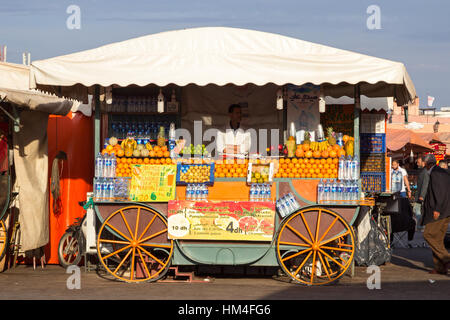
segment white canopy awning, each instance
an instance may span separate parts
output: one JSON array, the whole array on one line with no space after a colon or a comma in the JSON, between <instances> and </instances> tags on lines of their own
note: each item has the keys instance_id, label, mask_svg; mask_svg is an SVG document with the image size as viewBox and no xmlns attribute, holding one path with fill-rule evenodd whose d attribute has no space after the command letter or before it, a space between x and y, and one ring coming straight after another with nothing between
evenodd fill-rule
<instances>
[{"instance_id":1,"label":"white canopy awning","mask_svg":"<svg viewBox=\"0 0 450 320\"><path fill-rule=\"evenodd\" d=\"M77 109L81 102L68 100L37 91L29 90L17 90L0 88L0 101L8 102L28 110L43 112L56 115L66 115L73 109Z\"/></svg>"},{"instance_id":2,"label":"white canopy awning","mask_svg":"<svg viewBox=\"0 0 450 320\"><path fill-rule=\"evenodd\" d=\"M28 90L30 86L29 85L29 81L30 75L29 73L30 67L24 65L8 63L4 62L0 62L0 87L5 88L23 90Z\"/></svg>"},{"instance_id":3,"label":"white canopy awning","mask_svg":"<svg viewBox=\"0 0 450 320\"><path fill-rule=\"evenodd\" d=\"M89 87L97 84L106 87L113 85L125 86L134 85L144 86L150 84L161 86L172 84L183 86L193 83L202 86L209 84L223 85L231 83L237 85L252 83L258 85L273 83L277 85L311 83L321 85L325 94L334 97L346 96L353 97L355 84L360 84L361 94L370 97L395 97L399 105L405 104L416 96L415 88L403 64L391 61L274 34L250 30L219 27L210 27L164 32L107 45L94 49L58 57L33 62L31 67L30 86L35 89L37 85L50 86L72 86L78 84Z\"/></svg>"},{"instance_id":4,"label":"white canopy awning","mask_svg":"<svg viewBox=\"0 0 450 320\"><path fill-rule=\"evenodd\" d=\"M393 97L388 97L370 98L366 96L362 95L360 99L361 109L370 111L374 110L378 111L382 110L387 111L393 109ZM327 105L340 104L344 105L349 104L354 104L354 98L352 98L345 96L339 98L335 98L326 96L325 101Z\"/></svg>"},{"instance_id":5,"label":"white canopy awning","mask_svg":"<svg viewBox=\"0 0 450 320\"><path fill-rule=\"evenodd\" d=\"M5 97L5 101L22 107L29 110L41 111L52 114L60 115L67 114L69 111L74 112L80 112L89 117L91 114L90 106L82 104L78 101L60 98L37 90L29 90L30 68L29 66L10 63L0 62L0 101ZM72 106L66 111L68 105Z\"/></svg>"}]
</instances>

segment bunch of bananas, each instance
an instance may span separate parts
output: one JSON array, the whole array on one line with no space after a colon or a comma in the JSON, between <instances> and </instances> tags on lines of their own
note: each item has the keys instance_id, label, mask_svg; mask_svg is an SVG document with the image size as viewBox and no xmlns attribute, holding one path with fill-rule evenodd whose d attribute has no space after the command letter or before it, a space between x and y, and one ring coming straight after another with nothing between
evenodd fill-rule
<instances>
[{"instance_id":1,"label":"bunch of bananas","mask_svg":"<svg viewBox=\"0 0 450 320\"><path fill-rule=\"evenodd\" d=\"M327 140L321 142L311 141L310 145L310 149L314 152L315 151L320 151L320 152L324 151L328 149L329 144Z\"/></svg>"}]
</instances>

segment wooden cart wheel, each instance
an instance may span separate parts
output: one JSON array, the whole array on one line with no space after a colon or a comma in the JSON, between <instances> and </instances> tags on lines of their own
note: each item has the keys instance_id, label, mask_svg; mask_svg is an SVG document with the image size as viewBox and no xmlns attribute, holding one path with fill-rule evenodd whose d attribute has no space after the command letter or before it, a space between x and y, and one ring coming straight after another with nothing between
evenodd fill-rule
<instances>
[{"instance_id":1,"label":"wooden cart wheel","mask_svg":"<svg viewBox=\"0 0 450 320\"><path fill-rule=\"evenodd\" d=\"M98 233L97 244L97 251L100 262L109 274L119 280L127 282L133 282L155 281L163 277L168 270L173 252L173 240L168 240L168 228L166 218L156 211L150 208L138 205L134 206L125 207L112 213L103 223Z\"/></svg>"},{"instance_id":2,"label":"wooden cart wheel","mask_svg":"<svg viewBox=\"0 0 450 320\"><path fill-rule=\"evenodd\" d=\"M0 220L0 260L3 258L6 252L8 239L8 235L7 231L6 226L3 220Z\"/></svg>"},{"instance_id":3,"label":"wooden cart wheel","mask_svg":"<svg viewBox=\"0 0 450 320\"><path fill-rule=\"evenodd\" d=\"M355 250L353 230L345 220L337 213L323 207L310 207L298 211L287 218L281 223L276 241L277 259L283 271L295 282L307 285L323 285L335 282L347 271L353 259Z\"/></svg>"}]
</instances>

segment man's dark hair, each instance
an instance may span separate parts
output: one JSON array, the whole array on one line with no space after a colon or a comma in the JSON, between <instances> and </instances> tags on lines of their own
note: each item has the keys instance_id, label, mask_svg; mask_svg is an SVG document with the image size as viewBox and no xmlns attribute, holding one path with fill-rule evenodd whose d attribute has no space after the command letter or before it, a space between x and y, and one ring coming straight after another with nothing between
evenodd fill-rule
<instances>
[{"instance_id":1,"label":"man's dark hair","mask_svg":"<svg viewBox=\"0 0 450 320\"><path fill-rule=\"evenodd\" d=\"M242 107L238 104L233 104L229 106L228 111L230 113L231 113L235 110L234 109L238 108L242 109Z\"/></svg>"},{"instance_id":2,"label":"man's dark hair","mask_svg":"<svg viewBox=\"0 0 450 320\"><path fill-rule=\"evenodd\" d=\"M393 160L392 163L394 163L394 162L399 164L399 160Z\"/></svg>"}]
</instances>

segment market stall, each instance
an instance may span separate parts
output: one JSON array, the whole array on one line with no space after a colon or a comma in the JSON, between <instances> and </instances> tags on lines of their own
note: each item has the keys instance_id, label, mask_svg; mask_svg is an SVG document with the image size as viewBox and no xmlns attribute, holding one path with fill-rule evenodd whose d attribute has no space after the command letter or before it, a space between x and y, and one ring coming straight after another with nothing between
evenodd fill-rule
<instances>
[{"instance_id":1,"label":"market stall","mask_svg":"<svg viewBox=\"0 0 450 320\"><path fill-rule=\"evenodd\" d=\"M350 268L355 250L355 238L352 226L362 205L373 205L373 201L364 198L364 191L370 188L384 191L385 167L385 113L361 111L360 94L370 97L393 97L401 104L415 97L414 86L402 64L268 33L228 28L201 28L161 33L105 46L96 49L32 63L32 86L57 90L79 98L93 92L95 101L95 134L96 176L93 193L88 196L86 251L97 253L102 266L114 278L129 282L160 280L170 266L207 264L216 265L279 266L294 281L313 286L337 281ZM229 104L238 104L242 112L242 124L254 129L249 152L232 157L214 149L217 130L227 124ZM354 98L352 105L325 105L324 96ZM361 184L360 171L378 172L378 176ZM369 159L375 151L381 155L376 159Z\"/></svg>"}]
</instances>

